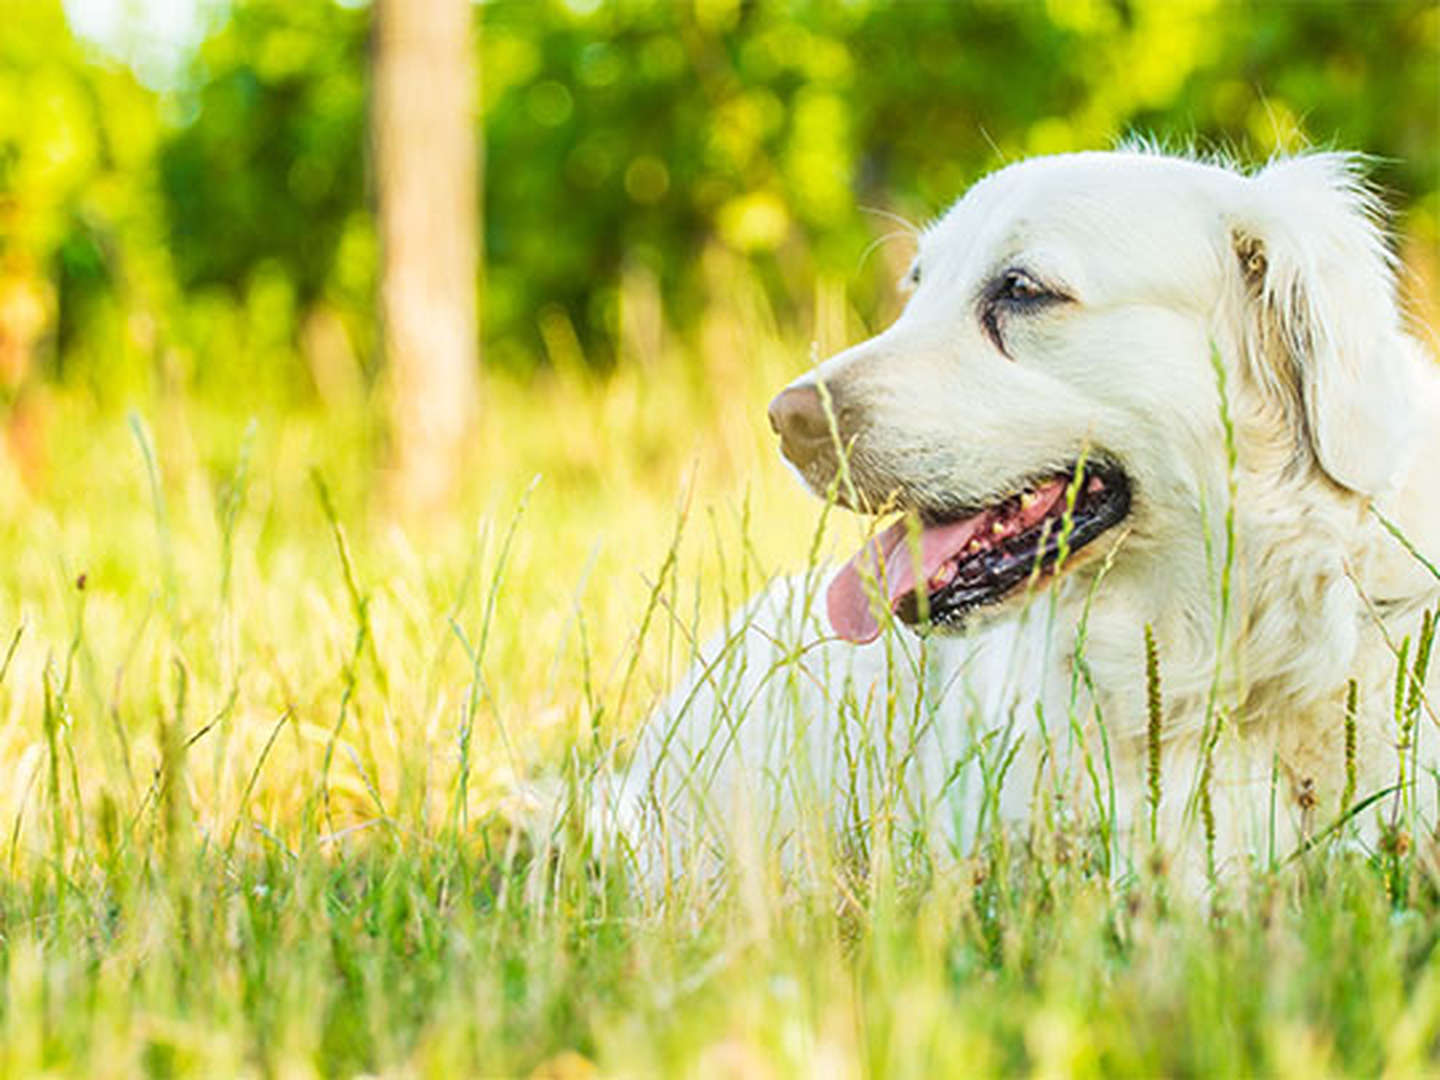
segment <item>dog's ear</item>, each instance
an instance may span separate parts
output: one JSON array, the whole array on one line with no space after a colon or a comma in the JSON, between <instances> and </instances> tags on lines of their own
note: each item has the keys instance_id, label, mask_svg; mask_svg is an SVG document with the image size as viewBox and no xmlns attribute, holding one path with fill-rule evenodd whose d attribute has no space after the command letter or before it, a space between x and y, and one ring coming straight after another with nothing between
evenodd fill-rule
<instances>
[{"instance_id":1,"label":"dog's ear","mask_svg":"<svg viewBox=\"0 0 1440 1080\"><path fill-rule=\"evenodd\" d=\"M1410 384L1408 347L1394 290L1394 261L1385 242L1382 204L1364 182L1357 158L1341 154L1319 153L1275 162L1245 183L1247 205L1231 224L1231 240L1245 297L1246 319L1244 348L1251 372L1267 393L1278 395L1296 425L1301 452L1308 446L1320 468L1340 486L1371 496L1384 490L1402 463L1417 417Z\"/></svg>"}]
</instances>

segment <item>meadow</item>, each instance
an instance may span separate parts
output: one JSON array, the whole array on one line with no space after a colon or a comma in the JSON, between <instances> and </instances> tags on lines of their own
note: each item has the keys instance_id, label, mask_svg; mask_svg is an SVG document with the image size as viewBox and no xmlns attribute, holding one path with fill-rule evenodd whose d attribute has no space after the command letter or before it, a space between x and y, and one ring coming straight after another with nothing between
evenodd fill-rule
<instances>
[{"instance_id":1,"label":"meadow","mask_svg":"<svg viewBox=\"0 0 1440 1080\"><path fill-rule=\"evenodd\" d=\"M1042 814L1024 835L979 826L942 859L885 811L855 821L841 844L820 832L814 874L793 876L768 851L664 890L580 829L610 762L689 668L696 649L767 582L853 553L865 525L804 493L779 458L764 406L800 370L890 321L912 229L1001 162L1146 136L1255 163L1312 145L1363 149L1397 214L1397 243L1416 321L1440 326L1439 7L1427 0L1232 5L1209 0L943 4L513 0L422 5L470 17L468 70L460 34L379 35L375 15L423 6L355 0L0 1L0 1077L617 1076L770 1077L1440 1075L1440 844L1395 827L1372 849L1343 816L1300 852L1267 847L1197 890L1142 839L1122 850L1105 822ZM456 493L426 512L396 499L405 440L387 418L396 371L427 351L386 342L387 262L375 61L401 41L436 46L475 112L447 141L461 163L482 158L475 197L445 200L440 240L474 233L474 262L450 279L478 321L459 337L482 384ZM1394 824L1403 801L1356 793L1361 812ZM414 91L432 105L436 67L422 55ZM904 798L883 762L864 777L888 798ZM770 718L721 693L722 712Z\"/></svg>"},{"instance_id":2,"label":"meadow","mask_svg":"<svg viewBox=\"0 0 1440 1080\"><path fill-rule=\"evenodd\" d=\"M7 470L0 523L0 768L0 1075L426 1075L1416 1075L1440 1068L1440 907L1433 838L1379 852L1326 842L1296 860L1266 857L1204 898L1171 888L1161 862L1097 868L1040 839L982 843L944 873L920 873L876 844L863 870L801 891L765 873L734 873L723 888L656 899L611 858L527 835L522 780L551 776L582 790L598 748L631 731L684 668L692 642L769 577L854 543L861 525L804 495L774 455L763 404L811 356L862 332L842 304L820 305L814 346L774 331L760 300L737 285L727 309L715 311L698 357L639 357L608 375L562 368L524 382L492 372L459 506L421 521L394 517L384 503L383 439L363 401L252 417L163 385L127 413L98 410L80 395L50 394L26 459L46 480L38 491Z\"/></svg>"}]
</instances>

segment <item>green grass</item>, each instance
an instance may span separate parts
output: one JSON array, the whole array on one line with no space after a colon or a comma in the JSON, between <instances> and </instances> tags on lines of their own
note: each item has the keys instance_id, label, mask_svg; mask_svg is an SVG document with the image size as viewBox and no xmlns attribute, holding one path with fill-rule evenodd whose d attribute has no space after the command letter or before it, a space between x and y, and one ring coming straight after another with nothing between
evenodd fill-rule
<instances>
[{"instance_id":1,"label":"green grass","mask_svg":"<svg viewBox=\"0 0 1440 1080\"><path fill-rule=\"evenodd\" d=\"M1230 882L1213 903L1182 898L1158 864L1106 875L1054 838L981 846L941 874L874 844L865 870L807 890L740 873L718 894L684 893L657 904L611 860L542 849L515 828L517 778L567 774L580 791L597 747L632 729L685 667L695 629L713 627L774 571L852 544L861 526L824 510L794 489L762 432L763 402L802 350L744 331L703 369L627 370L602 383L573 374L525 387L492 380L466 492L453 514L399 527L371 499L383 444L364 418L293 414L250 417L162 395L125 420L61 396L49 402L47 456L34 489L0 478L0 777L0 1075L556 1075L759 1075L1408 1075L1440 1069L1440 911L1430 838L1373 857L1328 841L1295 861Z\"/></svg>"}]
</instances>

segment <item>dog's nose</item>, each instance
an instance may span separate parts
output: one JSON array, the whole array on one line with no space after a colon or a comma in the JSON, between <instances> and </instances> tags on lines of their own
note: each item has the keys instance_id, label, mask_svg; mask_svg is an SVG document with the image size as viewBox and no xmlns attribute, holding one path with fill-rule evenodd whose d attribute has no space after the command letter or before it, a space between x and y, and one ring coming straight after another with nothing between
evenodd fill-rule
<instances>
[{"instance_id":1,"label":"dog's nose","mask_svg":"<svg viewBox=\"0 0 1440 1080\"><path fill-rule=\"evenodd\" d=\"M797 465L804 466L828 448L831 441L830 425L818 390L812 385L791 386L777 395L770 404L768 414L772 428L781 438L782 452Z\"/></svg>"}]
</instances>

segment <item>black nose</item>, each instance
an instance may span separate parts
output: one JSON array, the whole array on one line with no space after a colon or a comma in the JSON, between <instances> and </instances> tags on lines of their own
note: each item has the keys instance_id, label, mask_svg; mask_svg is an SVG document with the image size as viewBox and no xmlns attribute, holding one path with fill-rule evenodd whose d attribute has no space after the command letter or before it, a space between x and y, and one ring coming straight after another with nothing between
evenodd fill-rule
<instances>
[{"instance_id":1,"label":"black nose","mask_svg":"<svg viewBox=\"0 0 1440 1080\"><path fill-rule=\"evenodd\" d=\"M797 466L804 467L829 450L832 439L829 422L818 390L811 385L789 387L776 396L769 405L768 414L772 428L781 438L782 452Z\"/></svg>"}]
</instances>

